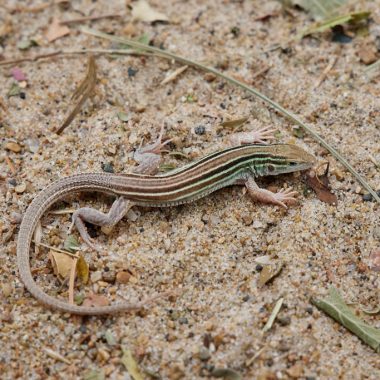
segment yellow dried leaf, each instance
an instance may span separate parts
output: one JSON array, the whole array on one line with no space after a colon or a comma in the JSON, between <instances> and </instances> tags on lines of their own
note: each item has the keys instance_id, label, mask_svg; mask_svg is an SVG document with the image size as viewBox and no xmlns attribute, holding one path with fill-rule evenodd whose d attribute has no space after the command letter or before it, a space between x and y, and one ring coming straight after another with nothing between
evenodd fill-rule
<instances>
[{"instance_id":1,"label":"yellow dried leaf","mask_svg":"<svg viewBox=\"0 0 380 380\"><path fill-rule=\"evenodd\" d=\"M82 255L80 255L78 260L77 263L76 269L77 273L77 275L82 281L85 285L88 281L89 277L89 267L87 263Z\"/></svg>"}]
</instances>

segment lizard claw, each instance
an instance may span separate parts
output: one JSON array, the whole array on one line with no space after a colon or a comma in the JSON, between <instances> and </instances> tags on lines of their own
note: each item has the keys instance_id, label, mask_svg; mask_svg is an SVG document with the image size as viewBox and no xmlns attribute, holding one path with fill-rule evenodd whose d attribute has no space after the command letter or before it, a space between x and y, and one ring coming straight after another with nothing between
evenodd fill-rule
<instances>
[{"instance_id":1,"label":"lizard claw","mask_svg":"<svg viewBox=\"0 0 380 380\"><path fill-rule=\"evenodd\" d=\"M291 187L286 189L282 189L278 192L277 193L273 193L273 196L272 203L280 206L286 209L287 209L287 207L286 203L288 202L293 203L297 201L295 197L298 195L298 192L294 191L293 192Z\"/></svg>"}]
</instances>

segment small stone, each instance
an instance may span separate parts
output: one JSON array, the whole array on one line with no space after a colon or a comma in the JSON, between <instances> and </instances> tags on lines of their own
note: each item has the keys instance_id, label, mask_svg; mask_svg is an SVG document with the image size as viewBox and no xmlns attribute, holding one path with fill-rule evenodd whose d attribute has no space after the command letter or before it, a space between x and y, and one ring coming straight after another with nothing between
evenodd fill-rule
<instances>
[{"instance_id":1,"label":"small stone","mask_svg":"<svg viewBox=\"0 0 380 380\"><path fill-rule=\"evenodd\" d=\"M300 364L296 364L294 365L285 371L291 377L289 378L293 378L297 379L301 377L303 373L304 369L303 368Z\"/></svg>"},{"instance_id":2,"label":"small stone","mask_svg":"<svg viewBox=\"0 0 380 380\"><path fill-rule=\"evenodd\" d=\"M287 326L290 325L291 321L291 318L288 316L278 316L277 319L278 323L283 326Z\"/></svg>"},{"instance_id":3,"label":"small stone","mask_svg":"<svg viewBox=\"0 0 380 380\"><path fill-rule=\"evenodd\" d=\"M132 67L128 67L127 73L128 71L128 77L130 78L135 76L138 71L137 69L133 69Z\"/></svg>"},{"instance_id":4,"label":"small stone","mask_svg":"<svg viewBox=\"0 0 380 380\"><path fill-rule=\"evenodd\" d=\"M373 250L370 255L370 262L371 262L370 266L373 271L380 272L380 248Z\"/></svg>"},{"instance_id":5,"label":"small stone","mask_svg":"<svg viewBox=\"0 0 380 380\"><path fill-rule=\"evenodd\" d=\"M375 62L377 59L374 49L373 49L369 46L362 46L358 52L358 55L360 59L364 64L368 65Z\"/></svg>"},{"instance_id":6,"label":"small stone","mask_svg":"<svg viewBox=\"0 0 380 380\"><path fill-rule=\"evenodd\" d=\"M26 185L24 182L20 184L15 187L15 192L19 194L22 194L26 189Z\"/></svg>"},{"instance_id":7,"label":"small stone","mask_svg":"<svg viewBox=\"0 0 380 380\"><path fill-rule=\"evenodd\" d=\"M362 195L363 202L364 201L373 201L373 196L369 193ZM380 198L380 191L377 191L376 193Z\"/></svg>"},{"instance_id":8,"label":"small stone","mask_svg":"<svg viewBox=\"0 0 380 380\"><path fill-rule=\"evenodd\" d=\"M373 234L374 237L378 240L380 240L380 227L378 226L377 225L374 229Z\"/></svg>"},{"instance_id":9,"label":"small stone","mask_svg":"<svg viewBox=\"0 0 380 380\"><path fill-rule=\"evenodd\" d=\"M331 172L334 176L335 174L336 179L341 182L342 181L343 181L345 177L343 172L340 170L336 168Z\"/></svg>"},{"instance_id":10,"label":"small stone","mask_svg":"<svg viewBox=\"0 0 380 380\"><path fill-rule=\"evenodd\" d=\"M114 169L112 163L108 163L108 162L106 163L102 163L102 165L101 166L103 171L106 172L110 173L114 173Z\"/></svg>"},{"instance_id":11,"label":"small stone","mask_svg":"<svg viewBox=\"0 0 380 380\"><path fill-rule=\"evenodd\" d=\"M35 153L38 152L40 144L39 140L35 138L30 138L26 140L26 146L31 153Z\"/></svg>"},{"instance_id":12,"label":"small stone","mask_svg":"<svg viewBox=\"0 0 380 380\"><path fill-rule=\"evenodd\" d=\"M12 178L8 180L8 183L12 186L16 186L17 184L17 183L16 179Z\"/></svg>"},{"instance_id":13,"label":"small stone","mask_svg":"<svg viewBox=\"0 0 380 380\"><path fill-rule=\"evenodd\" d=\"M5 146L6 149L11 151L15 153L19 153L21 150L21 146L18 144L14 142L8 142Z\"/></svg>"},{"instance_id":14,"label":"small stone","mask_svg":"<svg viewBox=\"0 0 380 380\"><path fill-rule=\"evenodd\" d=\"M91 273L90 279L91 277L91 282L94 283L100 281L102 278L102 273L100 271L96 271L96 272Z\"/></svg>"},{"instance_id":15,"label":"small stone","mask_svg":"<svg viewBox=\"0 0 380 380\"><path fill-rule=\"evenodd\" d=\"M179 323L183 325L184 324L188 324L188 319L185 317L180 317L178 320Z\"/></svg>"},{"instance_id":16,"label":"small stone","mask_svg":"<svg viewBox=\"0 0 380 380\"><path fill-rule=\"evenodd\" d=\"M110 283L114 283L116 279L116 273L113 271L107 271L102 273L102 278L105 282Z\"/></svg>"},{"instance_id":17,"label":"small stone","mask_svg":"<svg viewBox=\"0 0 380 380\"><path fill-rule=\"evenodd\" d=\"M242 217L243 223L247 226L251 225L253 222L253 218L251 214L249 212L248 214L244 214Z\"/></svg>"},{"instance_id":18,"label":"small stone","mask_svg":"<svg viewBox=\"0 0 380 380\"><path fill-rule=\"evenodd\" d=\"M128 221L133 222L137 221L137 220L140 216L141 215L140 213L133 210L134 209L129 209L126 215L126 216L128 220Z\"/></svg>"},{"instance_id":19,"label":"small stone","mask_svg":"<svg viewBox=\"0 0 380 380\"><path fill-rule=\"evenodd\" d=\"M195 128L194 130L195 134L200 135L204 135L206 131L206 130L205 126L201 125L196 127Z\"/></svg>"},{"instance_id":20,"label":"small stone","mask_svg":"<svg viewBox=\"0 0 380 380\"><path fill-rule=\"evenodd\" d=\"M104 349L103 348L99 348L98 351L99 357L104 361L108 361L109 357L110 359L110 354Z\"/></svg>"},{"instance_id":21,"label":"small stone","mask_svg":"<svg viewBox=\"0 0 380 380\"><path fill-rule=\"evenodd\" d=\"M120 271L122 272L118 272L116 276L116 280L117 282L122 284L126 284L130 281L131 275L129 272L125 271Z\"/></svg>"},{"instance_id":22,"label":"small stone","mask_svg":"<svg viewBox=\"0 0 380 380\"><path fill-rule=\"evenodd\" d=\"M211 82L215 80L216 79L216 75L212 73L207 73L204 75L204 79L208 82Z\"/></svg>"},{"instance_id":23,"label":"small stone","mask_svg":"<svg viewBox=\"0 0 380 380\"><path fill-rule=\"evenodd\" d=\"M3 283L1 286L2 293L6 299L7 297L8 299L9 295L10 297L13 291L13 289L11 285L12 284L7 283Z\"/></svg>"},{"instance_id":24,"label":"small stone","mask_svg":"<svg viewBox=\"0 0 380 380\"><path fill-rule=\"evenodd\" d=\"M199 359L203 361L205 361L209 360L211 356L210 352L207 348L203 347L202 347L199 352Z\"/></svg>"},{"instance_id":25,"label":"small stone","mask_svg":"<svg viewBox=\"0 0 380 380\"><path fill-rule=\"evenodd\" d=\"M11 223L16 224L17 224L21 223L22 219L22 215L20 213L16 212L11 212L10 219L11 219Z\"/></svg>"}]
</instances>

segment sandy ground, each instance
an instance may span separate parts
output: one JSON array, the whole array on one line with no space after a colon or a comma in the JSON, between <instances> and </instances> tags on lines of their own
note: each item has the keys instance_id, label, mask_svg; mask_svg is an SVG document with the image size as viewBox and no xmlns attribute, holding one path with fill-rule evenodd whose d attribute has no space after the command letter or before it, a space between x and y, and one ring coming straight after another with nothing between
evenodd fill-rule
<instances>
[{"instance_id":1,"label":"sandy ground","mask_svg":"<svg viewBox=\"0 0 380 380\"><path fill-rule=\"evenodd\" d=\"M18 64L27 77L27 86L19 96L6 97L13 82L9 66L0 67L1 126L0 181L0 370L2 379L64 379L89 378L89 371L109 379L130 379L121 361L121 346L131 350L145 378L184 379L211 377L212 368L231 368L245 379L380 379L380 358L373 350L309 303L310 296L324 297L331 283L340 290L346 301L374 309L379 305L379 273L370 269L369 254L380 247L379 205L361 199L364 193L350 174L309 137L294 137L293 126L249 94L190 68L173 82L160 86L167 73L180 67L173 62L147 57L97 56L98 80L95 94L60 137L52 132L65 119L71 95L86 73L86 56L62 57ZM380 77L369 80L360 74L365 67L357 55L364 46L380 46L380 1L362 2L362 7L373 12L368 35L357 36L348 44L333 43L328 33L293 43L286 49L274 49L311 22L304 12L283 13L277 1L197 1L149 2L169 17L171 23L151 25L140 21L131 22L131 13L123 1L72 1L72 7L53 5L38 10L43 1L0 1L0 28L8 24L12 31L1 37L0 54L6 59L68 48L117 48L110 43L81 34L76 23L70 35L49 43L43 35L53 15L64 21L90 14L122 13L124 17L84 23L97 29L131 37L147 34L155 45L213 66L252 85L297 114L336 147L376 190L380 190L380 172L369 156L380 162ZM17 232L21 216L37 192L56 179L79 172L102 171L108 164L117 172L129 171L134 164L133 151L142 142L154 141L164 123L166 136L175 139L169 149L187 154L189 159L164 155L164 162L179 165L225 146L230 130L218 128L221 121L249 115L251 120L243 128L272 125L279 131L279 141L298 144L318 158L318 162L331 162L331 184L338 199L337 207L319 201L298 173L260 182L267 187L293 186L300 194L298 204L286 209L253 203L239 187L224 189L196 203L169 209L135 209L107 236L98 229L91 230L103 250L98 254L82 246L92 274L99 271L104 279L82 286L79 282L76 292L105 294L109 300L135 300L179 288L180 295L161 301L137 314L98 318L77 318L46 309L28 294L18 277L15 257ZM61 286L53 272L45 248L31 257L36 280L47 292L67 298L67 287ZM71 215L48 215L42 219L44 243L63 245ZM259 269L257 258L264 256L285 262L284 270L270 284L258 288ZM85 194L56 208L92 207L106 211L113 199ZM116 273L124 268L132 273L132 281L122 284L106 282L107 272ZM285 302L270 332L261 331L279 297ZM40 45L21 52L16 45L25 40L36 39ZM316 83L333 58L337 62L317 88ZM370 324L380 328L379 316L360 315ZM4 149L10 141L20 145L20 153ZM131 116L128 122L119 121L116 113L122 111ZM51 356L46 348L60 354L66 362ZM267 66L269 71L256 75Z\"/></svg>"}]
</instances>

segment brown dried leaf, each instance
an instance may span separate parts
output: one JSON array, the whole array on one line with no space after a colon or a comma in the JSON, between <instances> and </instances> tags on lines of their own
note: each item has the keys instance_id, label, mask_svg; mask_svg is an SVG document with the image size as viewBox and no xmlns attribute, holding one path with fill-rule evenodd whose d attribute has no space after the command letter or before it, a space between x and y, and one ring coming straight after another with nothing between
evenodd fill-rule
<instances>
[{"instance_id":1,"label":"brown dried leaf","mask_svg":"<svg viewBox=\"0 0 380 380\"><path fill-rule=\"evenodd\" d=\"M258 282L258 287L262 287L277 276L281 271L284 265L283 261L279 261L277 262L269 265L265 265L260 273L260 276Z\"/></svg>"},{"instance_id":2,"label":"brown dried leaf","mask_svg":"<svg viewBox=\"0 0 380 380\"><path fill-rule=\"evenodd\" d=\"M69 276L73 263L73 258L61 252L50 250L48 255L53 267L54 273L63 279L67 278Z\"/></svg>"},{"instance_id":3,"label":"brown dried leaf","mask_svg":"<svg viewBox=\"0 0 380 380\"><path fill-rule=\"evenodd\" d=\"M83 306L88 307L102 307L107 306L109 305L109 301L105 296L96 294L94 293L90 293L85 299L83 303Z\"/></svg>"},{"instance_id":4,"label":"brown dried leaf","mask_svg":"<svg viewBox=\"0 0 380 380\"><path fill-rule=\"evenodd\" d=\"M318 176L316 172L312 170L306 174L306 181L308 186L315 191L317 198L323 202L329 204L333 205L337 205L337 199L336 195L331 192L329 188L330 186L328 177L329 165L328 163L324 175Z\"/></svg>"},{"instance_id":5,"label":"brown dried leaf","mask_svg":"<svg viewBox=\"0 0 380 380\"><path fill-rule=\"evenodd\" d=\"M46 37L49 42L53 42L53 41L62 37L69 34L70 30L66 25L62 25L59 19L58 19L54 17L45 34Z\"/></svg>"}]
</instances>

